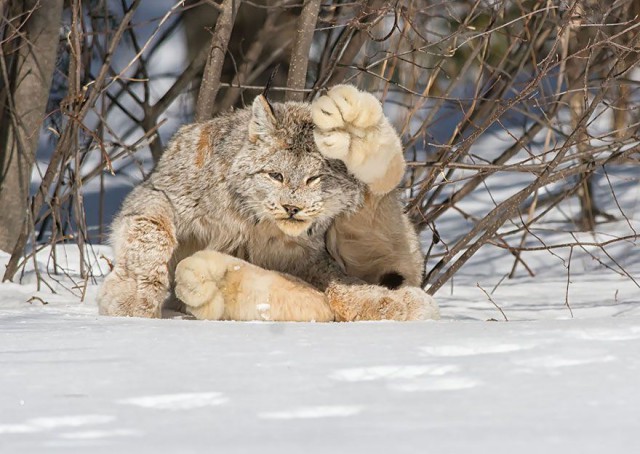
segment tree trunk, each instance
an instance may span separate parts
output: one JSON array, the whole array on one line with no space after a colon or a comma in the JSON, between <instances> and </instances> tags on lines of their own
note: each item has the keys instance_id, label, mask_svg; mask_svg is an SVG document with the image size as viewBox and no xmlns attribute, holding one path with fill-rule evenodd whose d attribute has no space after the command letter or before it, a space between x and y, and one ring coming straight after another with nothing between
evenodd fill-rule
<instances>
[{"instance_id":1,"label":"tree trunk","mask_svg":"<svg viewBox=\"0 0 640 454\"><path fill-rule=\"evenodd\" d=\"M221 7L221 12L218 17L211 41L209 53L200 88L196 105L195 117L196 121L200 122L209 120L213 114L213 108L218 90L220 86L220 79L229 41L237 13L242 0L224 0Z\"/></svg>"},{"instance_id":2,"label":"tree trunk","mask_svg":"<svg viewBox=\"0 0 640 454\"><path fill-rule=\"evenodd\" d=\"M39 133L45 114L52 77L55 65L63 5L63 0L15 0L9 2L9 17L28 17L21 30L22 33L6 43L0 51L0 76L4 90L0 103L0 197L2 212L0 219L0 250L11 251L16 240L24 228L28 206L30 178L38 143Z\"/></svg>"},{"instance_id":3,"label":"tree trunk","mask_svg":"<svg viewBox=\"0 0 640 454\"><path fill-rule=\"evenodd\" d=\"M309 59L309 54L316 26L316 24L321 4L320 0L306 0L302 9L297 25L297 38L294 44L291 61L288 74L287 87L293 90L286 93L286 101L303 101L305 97L304 89L306 84L307 71Z\"/></svg>"}]
</instances>

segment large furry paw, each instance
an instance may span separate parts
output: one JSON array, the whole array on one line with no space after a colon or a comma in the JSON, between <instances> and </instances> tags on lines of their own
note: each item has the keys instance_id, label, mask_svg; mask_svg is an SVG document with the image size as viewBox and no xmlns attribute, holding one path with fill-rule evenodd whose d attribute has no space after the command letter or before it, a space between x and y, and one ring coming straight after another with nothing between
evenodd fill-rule
<instances>
[{"instance_id":1,"label":"large furry paw","mask_svg":"<svg viewBox=\"0 0 640 454\"><path fill-rule=\"evenodd\" d=\"M321 153L327 158L342 160L355 177L370 185L374 192L388 192L398 184L404 171L404 162L400 140L395 131L383 114L381 103L370 93L362 92L349 85L338 85L329 90L327 94L312 102L312 117L315 125L314 139Z\"/></svg>"},{"instance_id":2,"label":"large furry paw","mask_svg":"<svg viewBox=\"0 0 640 454\"><path fill-rule=\"evenodd\" d=\"M348 85L339 85L334 87L325 95L312 102L312 117L316 128L314 132L315 140L321 152L328 158L342 160L349 166L357 167L365 161L368 151L359 146L359 142L364 142L367 135L374 131L367 131L379 125L383 117L381 105L375 97L368 93L358 91L355 87Z\"/></svg>"},{"instance_id":3,"label":"large furry paw","mask_svg":"<svg viewBox=\"0 0 640 454\"><path fill-rule=\"evenodd\" d=\"M331 284L326 291L330 306L339 321L380 320L413 321L435 319L439 319L439 309L433 298L418 287L405 287L395 290L390 290L383 287L371 285L353 285Z\"/></svg>"},{"instance_id":4,"label":"large furry paw","mask_svg":"<svg viewBox=\"0 0 640 454\"><path fill-rule=\"evenodd\" d=\"M439 307L433 297L420 288L416 287L403 287L394 292L398 292L407 308L407 316L406 320L411 320L415 321L424 320L440 320L440 314Z\"/></svg>"},{"instance_id":5,"label":"large furry paw","mask_svg":"<svg viewBox=\"0 0 640 454\"><path fill-rule=\"evenodd\" d=\"M183 260L177 265L175 273L175 295L186 305L187 311L199 319L218 320L222 318L225 307L224 295L220 288L221 283L228 269L228 264L223 260L217 260L213 258L196 254Z\"/></svg>"},{"instance_id":6,"label":"large furry paw","mask_svg":"<svg viewBox=\"0 0 640 454\"><path fill-rule=\"evenodd\" d=\"M126 272L116 267L107 277L98 291L97 300L100 315L153 318L161 318L161 305L168 296L168 290L164 287L136 279L135 276L128 276Z\"/></svg>"}]
</instances>

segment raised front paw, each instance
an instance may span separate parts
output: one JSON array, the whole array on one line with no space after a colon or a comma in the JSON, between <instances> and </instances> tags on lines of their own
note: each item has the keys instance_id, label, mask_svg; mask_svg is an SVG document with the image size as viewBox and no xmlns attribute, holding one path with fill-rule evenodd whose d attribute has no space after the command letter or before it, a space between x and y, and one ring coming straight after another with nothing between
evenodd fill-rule
<instances>
[{"instance_id":1,"label":"raised front paw","mask_svg":"<svg viewBox=\"0 0 640 454\"><path fill-rule=\"evenodd\" d=\"M188 311L199 319L218 320L222 318L225 307L224 295L220 288L221 283L227 270L226 263L218 261L196 254L181 261L176 268L175 275L175 294L186 306Z\"/></svg>"},{"instance_id":2,"label":"raised front paw","mask_svg":"<svg viewBox=\"0 0 640 454\"><path fill-rule=\"evenodd\" d=\"M388 192L398 184L404 171L404 161L399 137L384 115L379 101L371 93L362 92L349 85L339 85L329 90L327 94L314 101L311 106L314 125L314 138L320 152L327 158L342 160L353 175L370 186L374 192Z\"/></svg>"},{"instance_id":3,"label":"raised front paw","mask_svg":"<svg viewBox=\"0 0 640 454\"><path fill-rule=\"evenodd\" d=\"M329 90L327 94L314 101L312 105L312 116L315 126L315 140L321 152L329 158L350 161L357 157L352 154L354 142L364 139L369 131L367 130L378 126L383 118L382 108L378 100L372 94L361 92L351 85L338 85ZM358 156L362 159L366 156Z\"/></svg>"},{"instance_id":4,"label":"raised front paw","mask_svg":"<svg viewBox=\"0 0 640 454\"><path fill-rule=\"evenodd\" d=\"M337 85L329 90L327 94L317 99L312 105L312 117L316 126L322 130L329 130L343 128L365 129L377 126L381 120L383 114L380 102L370 93L362 92L350 85Z\"/></svg>"}]
</instances>

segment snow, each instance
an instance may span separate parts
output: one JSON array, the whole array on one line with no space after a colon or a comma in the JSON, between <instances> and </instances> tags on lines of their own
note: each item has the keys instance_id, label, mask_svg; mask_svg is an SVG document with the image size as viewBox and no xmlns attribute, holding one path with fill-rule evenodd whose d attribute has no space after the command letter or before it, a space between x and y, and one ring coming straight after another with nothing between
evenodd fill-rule
<instances>
[{"instance_id":1,"label":"snow","mask_svg":"<svg viewBox=\"0 0 640 454\"><path fill-rule=\"evenodd\" d=\"M42 452L56 447L67 452L190 452L219 450L223 452L411 452L427 448L436 452L539 452L542 448L555 452L632 452L637 443L635 433L640 395L636 392L640 350L640 318L636 316L620 318L499 323L468 322L321 324L228 323L97 318L93 313L73 314L34 307L22 312L5 310L0 321L3 370L1 381L0 451L5 452Z\"/></svg>"},{"instance_id":2,"label":"snow","mask_svg":"<svg viewBox=\"0 0 640 454\"><path fill-rule=\"evenodd\" d=\"M94 300L97 283L87 285L85 303L74 296L70 277L58 277L55 295L45 287L36 292L34 271L27 270L23 284L0 284L0 452L268 452L439 452L443 453L490 452L498 453L579 452L634 452L640 445L636 436L640 399L636 384L640 371L640 292L629 278L576 266L569 293L574 319L563 302L567 278L552 270L533 278L521 277L501 283L492 297L511 321L503 322L500 314L474 283L483 277L475 265L458 276L452 295L447 287L437 295L442 309L443 321L399 323L389 322L335 323L212 322L175 319L153 320L99 317ZM71 244L62 250L70 262L62 266L73 276L77 252ZM94 256L110 255L109 248L95 245ZM637 250L627 261L637 277ZM104 260L96 259L94 266L106 267ZM0 265L8 260L7 254L0 254Z\"/></svg>"}]
</instances>

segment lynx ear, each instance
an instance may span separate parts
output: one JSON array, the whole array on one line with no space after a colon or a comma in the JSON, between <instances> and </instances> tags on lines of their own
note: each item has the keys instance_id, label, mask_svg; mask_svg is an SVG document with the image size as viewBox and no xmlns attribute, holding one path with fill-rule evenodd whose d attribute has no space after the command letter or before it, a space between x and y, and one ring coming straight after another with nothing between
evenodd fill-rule
<instances>
[{"instance_id":1,"label":"lynx ear","mask_svg":"<svg viewBox=\"0 0 640 454\"><path fill-rule=\"evenodd\" d=\"M249 137L252 142L256 141L261 136L272 133L275 129L277 122L274 111L267 98L263 95L259 95L255 99L252 105L252 117L249 126Z\"/></svg>"}]
</instances>

